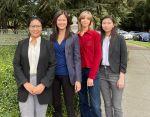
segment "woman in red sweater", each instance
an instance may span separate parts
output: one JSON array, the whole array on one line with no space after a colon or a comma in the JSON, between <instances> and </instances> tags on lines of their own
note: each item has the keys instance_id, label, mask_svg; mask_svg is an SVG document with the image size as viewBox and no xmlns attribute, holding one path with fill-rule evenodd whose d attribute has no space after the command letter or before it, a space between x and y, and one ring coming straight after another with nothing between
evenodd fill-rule
<instances>
[{"instance_id":1,"label":"woman in red sweater","mask_svg":"<svg viewBox=\"0 0 150 117\"><path fill-rule=\"evenodd\" d=\"M91 12L87 11L83 11L80 15L78 21L79 19L79 34L78 32L80 47L81 58L82 70L82 82L81 86L82 88L79 93L81 117L101 117L100 100L100 87L99 72L98 74L99 69L99 65L102 57L101 56L101 46L100 41L101 43L101 37L99 33L95 31L90 28L92 21L92 16Z\"/></svg>"}]
</instances>

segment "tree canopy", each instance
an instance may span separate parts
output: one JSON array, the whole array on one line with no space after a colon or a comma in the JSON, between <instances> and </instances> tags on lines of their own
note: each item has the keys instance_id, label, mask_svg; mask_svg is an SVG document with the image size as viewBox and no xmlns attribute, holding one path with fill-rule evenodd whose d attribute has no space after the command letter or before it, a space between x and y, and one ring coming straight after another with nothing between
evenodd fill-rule
<instances>
[{"instance_id":1,"label":"tree canopy","mask_svg":"<svg viewBox=\"0 0 150 117\"><path fill-rule=\"evenodd\" d=\"M125 20L131 19L137 26L142 27L146 27L147 23L142 24L142 26L139 22L150 22L149 21L149 16L150 18L148 11L150 8L149 3L150 5L150 0L144 0L137 3L137 0L1 0L0 3L0 27L3 29L11 28L15 30L15 29L22 28L26 27L27 21L30 18L28 17L37 16L44 20L44 27L50 27L51 25L51 21L55 12L60 9L62 9L67 10L70 14L70 16L74 16L72 15L78 16L80 12L84 10L88 10L91 11L94 16L94 19L96 23L96 26L100 24L100 21L102 17L108 14L113 16L117 19L118 25L121 21L121 26L126 28L130 26L127 25L132 25L132 22L127 21ZM137 18L140 20L137 22L133 21ZM142 8L143 4L146 7ZM142 17L138 17L142 15Z\"/></svg>"}]
</instances>

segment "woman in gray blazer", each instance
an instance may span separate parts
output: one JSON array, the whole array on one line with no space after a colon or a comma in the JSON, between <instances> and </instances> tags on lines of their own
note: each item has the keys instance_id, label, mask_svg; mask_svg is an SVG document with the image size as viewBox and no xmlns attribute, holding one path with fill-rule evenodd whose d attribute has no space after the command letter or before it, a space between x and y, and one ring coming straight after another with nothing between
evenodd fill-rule
<instances>
[{"instance_id":1,"label":"woman in gray blazer","mask_svg":"<svg viewBox=\"0 0 150 117\"><path fill-rule=\"evenodd\" d=\"M102 49L103 53L102 60L100 68L100 77L101 79L100 84L102 95L104 100L106 117L122 117L123 115L122 108L121 106L123 89L125 85L125 76L127 65L127 49L125 41L123 37L119 35L116 31L115 25L115 21L112 16L107 16L103 18L101 24L102 42Z\"/></svg>"},{"instance_id":2,"label":"woman in gray blazer","mask_svg":"<svg viewBox=\"0 0 150 117\"><path fill-rule=\"evenodd\" d=\"M55 62L55 58L54 51L52 43L50 43L46 40L41 37L42 27L42 23L41 19L37 18L31 18L28 25L30 35L29 38L23 40L19 42L16 51L14 58L13 65L14 63L14 73L15 77L18 87L18 95L19 105L21 116L22 117L45 117L48 104L51 103L52 99L52 87L51 89L52 82L54 78Z\"/></svg>"},{"instance_id":3,"label":"woman in gray blazer","mask_svg":"<svg viewBox=\"0 0 150 117\"><path fill-rule=\"evenodd\" d=\"M50 38L50 42L51 40L54 44L55 55L56 59L55 78L53 84L53 103L54 111L53 116L56 117L62 117L61 95L61 88L63 89L63 93L68 117L75 117L74 105L73 104L74 96L74 92L78 92L81 88L81 83L80 85L81 79L81 69L80 54L78 37L77 35L70 32L70 20L68 15L66 11L60 10L55 15L52 22L53 26L53 33Z\"/></svg>"}]
</instances>

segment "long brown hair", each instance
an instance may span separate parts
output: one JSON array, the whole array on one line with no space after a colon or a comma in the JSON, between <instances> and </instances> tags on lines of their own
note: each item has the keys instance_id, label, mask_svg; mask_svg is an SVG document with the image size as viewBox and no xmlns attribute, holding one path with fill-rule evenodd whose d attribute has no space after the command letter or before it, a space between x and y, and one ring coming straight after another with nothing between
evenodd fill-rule
<instances>
[{"instance_id":1,"label":"long brown hair","mask_svg":"<svg viewBox=\"0 0 150 117\"><path fill-rule=\"evenodd\" d=\"M50 37L51 40L57 40L59 32L59 30L57 26L57 20L60 15L65 15L65 16L67 19L67 25L65 35L65 39L67 39L70 35L71 34L70 29L70 24L71 24L69 15L68 15L67 11L63 10L60 10L57 12L56 13L54 16L53 21L52 19L52 24L53 32Z\"/></svg>"}]
</instances>

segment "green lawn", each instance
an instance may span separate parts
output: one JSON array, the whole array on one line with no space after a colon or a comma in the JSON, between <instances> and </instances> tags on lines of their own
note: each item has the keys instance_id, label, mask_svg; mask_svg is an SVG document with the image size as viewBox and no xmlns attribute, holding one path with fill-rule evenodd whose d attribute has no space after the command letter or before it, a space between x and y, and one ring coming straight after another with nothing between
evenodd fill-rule
<instances>
[{"instance_id":1,"label":"green lawn","mask_svg":"<svg viewBox=\"0 0 150 117\"><path fill-rule=\"evenodd\" d=\"M144 42L131 40L126 40L126 43L129 45L135 45L143 47L150 48L150 42Z\"/></svg>"}]
</instances>

